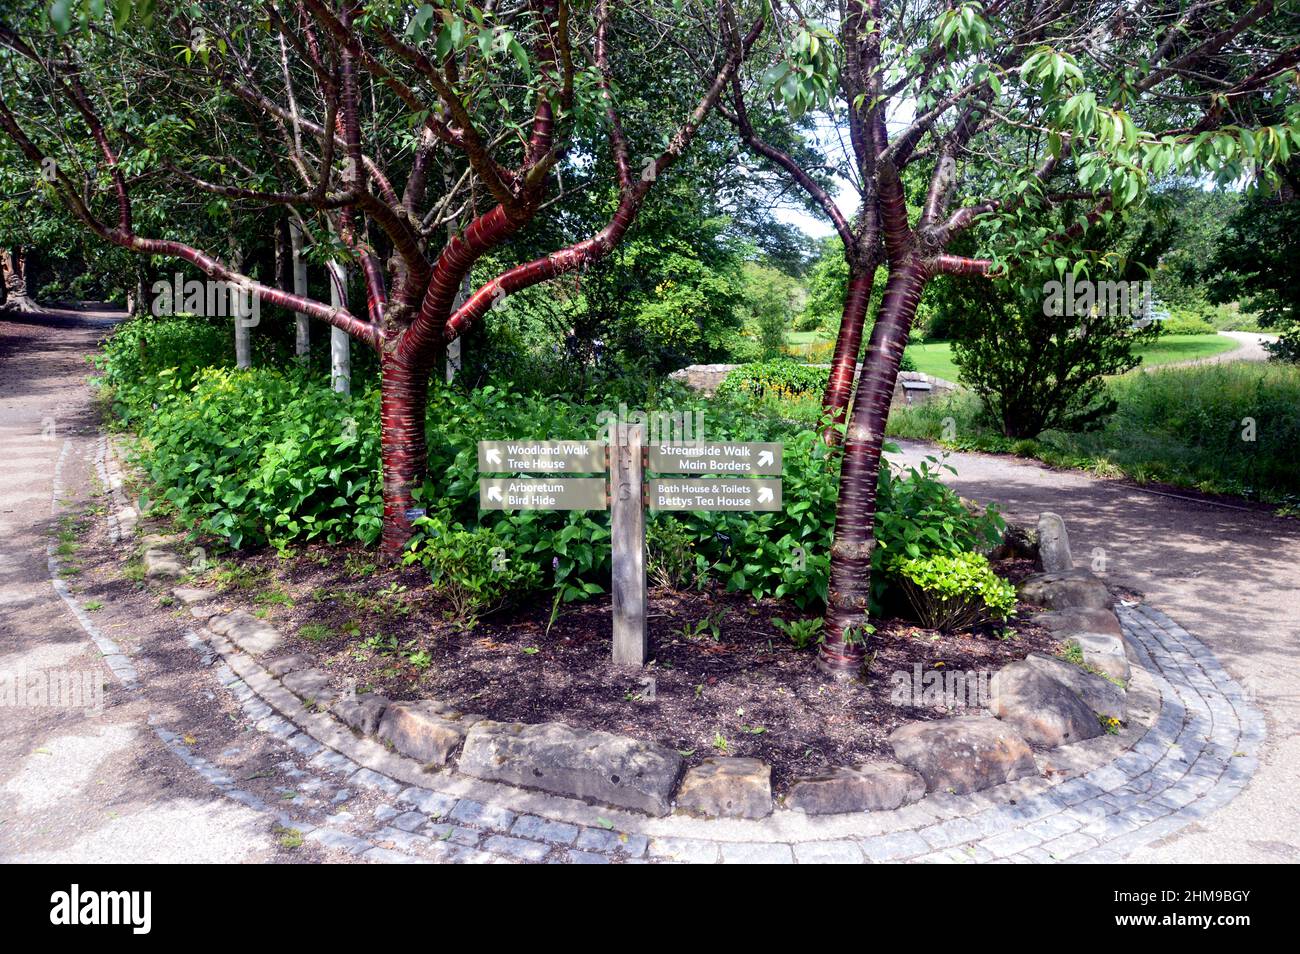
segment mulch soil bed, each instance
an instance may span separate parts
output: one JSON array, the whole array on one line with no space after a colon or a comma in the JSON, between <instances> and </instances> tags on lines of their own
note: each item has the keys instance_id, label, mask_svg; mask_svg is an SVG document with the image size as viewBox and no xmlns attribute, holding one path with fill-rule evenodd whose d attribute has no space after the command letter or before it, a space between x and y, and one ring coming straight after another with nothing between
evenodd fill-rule
<instances>
[{"instance_id":1,"label":"mulch soil bed","mask_svg":"<svg viewBox=\"0 0 1300 954\"><path fill-rule=\"evenodd\" d=\"M680 751L689 765L718 755L759 757L772 765L774 791L785 792L793 779L825 768L890 757L887 736L902 723L973 711L894 702L894 673L994 671L1034 651L1055 652L1060 646L1049 632L1024 620L1029 608L1008 626L985 627L961 634L939 634L897 617L881 621L868 648L872 663L864 680L845 683L830 682L815 669L813 650L797 650L771 620L799 616L788 604L714 591L651 591L648 610L653 662L644 669L615 667L610 660L610 606L607 598L565 607L548 631L550 600L542 593L526 605L487 616L468 632L446 616L447 608L422 570L379 568L365 550L319 547L283 559L270 552L232 558L195 582L224 585L223 600L260 614L287 636L285 652L309 656L343 688L380 692L394 701L432 697L498 721L557 722L665 743ZM1008 560L996 568L1014 582L1031 571L1028 561ZM720 635L692 635L692 625L711 617L719 622Z\"/></svg>"}]
</instances>

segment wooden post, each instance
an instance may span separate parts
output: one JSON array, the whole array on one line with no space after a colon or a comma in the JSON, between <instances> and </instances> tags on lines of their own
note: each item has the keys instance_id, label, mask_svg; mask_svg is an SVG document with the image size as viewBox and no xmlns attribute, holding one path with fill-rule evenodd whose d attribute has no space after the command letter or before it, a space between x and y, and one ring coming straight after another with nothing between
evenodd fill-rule
<instances>
[{"instance_id":1,"label":"wooden post","mask_svg":"<svg viewBox=\"0 0 1300 954\"><path fill-rule=\"evenodd\" d=\"M611 480L611 502L613 662L622 665L644 665L648 656L648 642L646 626L645 520L643 498L643 459L644 431L641 427L620 422L613 429L615 441L610 448Z\"/></svg>"},{"instance_id":2,"label":"wooden post","mask_svg":"<svg viewBox=\"0 0 1300 954\"><path fill-rule=\"evenodd\" d=\"M346 394L350 394L350 336L340 328L331 326L331 379L334 390ZM331 262L329 266L330 275L331 305L337 308L347 308L347 270L341 263Z\"/></svg>"},{"instance_id":3,"label":"wooden post","mask_svg":"<svg viewBox=\"0 0 1300 954\"><path fill-rule=\"evenodd\" d=\"M303 234L299 222L291 217L289 221L292 262L292 278L293 292L297 297L307 297L307 265L303 257ZM299 311L296 315L296 330L295 355L301 361L306 361L310 351L310 318Z\"/></svg>"}]
</instances>

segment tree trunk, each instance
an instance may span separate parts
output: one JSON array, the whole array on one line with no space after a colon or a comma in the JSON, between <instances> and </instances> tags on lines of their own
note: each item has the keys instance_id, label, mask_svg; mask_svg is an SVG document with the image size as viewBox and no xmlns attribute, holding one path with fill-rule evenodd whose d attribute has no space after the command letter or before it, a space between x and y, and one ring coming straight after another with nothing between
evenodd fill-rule
<instances>
[{"instance_id":1,"label":"tree trunk","mask_svg":"<svg viewBox=\"0 0 1300 954\"><path fill-rule=\"evenodd\" d=\"M144 317L150 315L152 310L151 291L152 283L148 279L147 262L137 257L133 260L134 287L128 298L128 312L135 317Z\"/></svg>"},{"instance_id":2,"label":"tree trunk","mask_svg":"<svg viewBox=\"0 0 1300 954\"><path fill-rule=\"evenodd\" d=\"M381 352L381 446L384 518L380 550L382 556L391 560L400 554L411 534L411 522L415 518L413 493L424 481L427 470L426 412L430 371L438 363L413 363L400 357L394 349Z\"/></svg>"},{"instance_id":3,"label":"tree trunk","mask_svg":"<svg viewBox=\"0 0 1300 954\"><path fill-rule=\"evenodd\" d=\"M333 389L344 394L350 394L350 336L339 327L331 327L331 378ZM328 267L330 275L331 304L337 308L347 308L347 269L342 265L332 261Z\"/></svg>"},{"instance_id":4,"label":"tree trunk","mask_svg":"<svg viewBox=\"0 0 1300 954\"><path fill-rule=\"evenodd\" d=\"M252 366L251 337L251 323L245 317L241 307L242 293L232 285L228 290L229 310L233 317L235 341L236 367L240 370L249 370ZM243 252L232 237L230 249L231 268L237 272L243 269Z\"/></svg>"},{"instance_id":5,"label":"tree trunk","mask_svg":"<svg viewBox=\"0 0 1300 954\"><path fill-rule=\"evenodd\" d=\"M865 635L860 628L867 623L871 586L871 561L874 548L874 521L881 448L901 358L927 277L924 266L913 258L890 268L883 300L869 343L844 442L836 523L831 551L829 591L823 638L818 660L821 670L837 677L856 677L863 663Z\"/></svg>"},{"instance_id":6,"label":"tree trunk","mask_svg":"<svg viewBox=\"0 0 1300 954\"><path fill-rule=\"evenodd\" d=\"M291 218L289 222L292 265L293 295L303 298L307 297L307 265L303 257L303 235L299 223ZM310 317L297 311L296 319L295 354L298 360L305 362L310 354Z\"/></svg>"},{"instance_id":7,"label":"tree trunk","mask_svg":"<svg viewBox=\"0 0 1300 954\"><path fill-rule=\"evenodd\" d=\"M8 249L0 249L0 270L3 274L5 300L2 306L4 310L23 312L36 312L40 310L39 305L29 296L25 274L26 260L24 251L19 247L15 252Z\"/></svg>"},{"instance_id":8,"label":"tree trunk","mask_svg":"<svg viewBox=\"0 0 1300 954\"><path fill-rule=\"evenodd\" d=\"M822 405L823 415L829 419L829 425L823 433L823 439L829 444L838 444L840 439L837 426L843 422L852 395L861 345L863 329L874 278L875 265L873 261L865 272L852 265L844 303L842 317Z\"/></svg>"}]
</instances>

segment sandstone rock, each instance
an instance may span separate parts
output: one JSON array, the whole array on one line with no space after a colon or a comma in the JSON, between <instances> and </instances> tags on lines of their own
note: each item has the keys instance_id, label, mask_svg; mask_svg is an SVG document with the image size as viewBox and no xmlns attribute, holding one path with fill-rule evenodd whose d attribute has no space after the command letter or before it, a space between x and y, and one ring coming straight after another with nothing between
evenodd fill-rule
<instances>
[{"instance_id":1,"label":"sandstone rock","mask_svg":"<svg viewBox=\"0 0 1300 954\"><path fill-rule=\"evenodd\" d=\"M172 591L173 597L187 606L194 606L210 600L217 595L215 591L196 587L175 587Z\"/></svg>"},{"instance_id":2,"label":"sandstone rock","mask_svg":"<svg viewBox=\"0 0 1300 954\"><path fill-rule=\"evenodd\" d=\"M1032 617L1031 622L1040 625L1054 633L1067 635L1077 632L1086 632L1122 636L1122 630L1115 612L1109 607L1101 609L1077 607L1039 613Z\"/></svg>"},{"instance_id":3,"label":"sandstone rock","mask_svg":"<svg viewBox=\"0 0 1300 954\"><path fill-rule=\"evenodd\" d=\"M1121 637L1108 634L1085 632L1076 632L1066 636L1064 641L1068 644L1077 645L1084 653L1094 653L1120 655L1124 654L1124 643Z\"/></svg>"},{"instance_id":4,"label":"sandstone rock","mask_svg":"<svg viewBox=\"0 0 1300 954\"><path fill-rule=\"evenodd\" d=\"M1015 729L997 719L981 716L965 716L928 722L917 722L902 726L891 735L889 741L898 761L918 772L924 780L927 791L965 794L1028 776L1036 772L1032 751Z\"/></svg>"},{"instance_id":5,"label":"sandstone rock","mask_svg":"<svg viewBox=\"0 0 1300 954\"><path fill-rule=\"evenodd\" d=\"M243 610L236 610L229 613L215 617L207 624L212 631L233 641L239 648L253 656L259 656L277 649L281 642L281 637L277 630Z\"/></svg>"},{"instance_id":6,"label":"sandstone rock","mask_svg":"<svg viewBox=\"0 0 1300 954\"><path fill-rule=\"evenodd\" d=\"M391 743L396 751L413 758L426 765L444 766L464 739L468 729L482 718L478 716L461 714L438 700L424 700L415 702L388 703L379 722L376 736Z\"/></svg>"},{"instance_id":7,"label":"sandstone rock","mask_svg":"<svg viewBox=\"0 0 1300 954\"><path fill-rule=\"evenodd\" d=\"M1074 633L1065 638L1065 643L1078 646L1082 653L1085 665L1092 667L1113 678L1127 683L1131 676L1131 667L1125 651L1125 644L1122 638L1106 634L1090 633Z\"/></svg>"},{"instance_id":8,"label":"sandstone rock","mask_svg":"<svg viewBox=\"0 0 1300 954\"><path fill-rule=\"evenodd\" d=\"M185 573L185 565L179 556L168 550L152 548L144 550L143 559L146 578L176 579Z\"/></svg>"},{"instance_id":9,"label":"sandstone rock","mask_svg":"<svg viewBox=\"0 0 1300 954\"><path fill-rule=\"evenodd\" d=\"M389 704L388 698L374 693L364 693L349 697L345 696L335 703L332 710L345 724L367 736L376 734L381 720Z\"/></svg>"},{"instance_id":10,"label":"sandstone rock","mask_svg":"<svg viewBox=\"0 0 1300 954\"><path fill-rule=\"evenodd\" d=\"M1057 610L1071 608L1110 609L1113 600L1105 584L1087 570L1076 569L1071 571L1050 573L1046 572L1033 574L1022 583L1019 594L1023 600Z\"/></svg>"},{"instance_id":11,"label":"sandstone rock","mask_svg":"<svg viewBox=\"0 0 1300 954\"><path fill-rule=\"evenodd\" d=\"M1044 511L1039 517L1037 528L1039 557L1043 571L1049 573L1067 572L1074 568L1068 537L1064 521L1058 514Z\"/></svg>"},{"instance_id":12,"label":"sandstone rock","mask_svg":"<svg viewBox=\"0 0 1300 954\"><path fill-rule=\"evenodd\" d=\"M868 811L892 810L917 801L926 793L925 781L915 772L891 761L836 768L832 771L800 779L795 782L785 800L786 807L812 815Z\"/></svg>"},{"instance_id":13,"label":"sandstone rock","mask_svg":"<svg viewBox=\"0 0 1300 954\"><path fill-rule=\"evenodd\" d=\"M285 673L281 680L284 686L306 702L313 703L323 708L328 708L338 698L338 693L330 684L330 680L327 674L320 669L300 668Z\"/></svg>"},{"instance_id":14,"label":"sandstone rock","mask_svg":"<svg viewBox=\"0 0 1300 954\"><path fill-rule=\"evenodd\" d=\"M642 811L658 817L669 813L671 796L681 770L682 758L671 748L604 732L577 730L560 723L525 724L484 721L470 728L458 766L462 773L489 780L500 781Z\"/></svg>"},{"instance_id":15,"label":"sandstone rock","mask_svg":"<svg viewBox=\"0 0 1300 954\"><path fill-rule=\"evenodd\" d=\"M771 767L760 760L752 758L725 757L709 759L687 771L678 790L676 801L678 807L689 812L709 817L756 818L765 817L772 812Z\"/></svg>"},{"instance_id":16,"label":"sandstone rock","mask_svg":"<svg viewBox=\"0 0 1300 954\"><path fill-rule=\"evenodd\" d=\"M1025 740L1033 744L1052 747L1096 737L1103 731L1095 712L1067 685L1026 662L1016 662L1005 667L993 676L991 685L992 695L991 711L1001 720L1014 726Z\"/></svg>"},{"instance_id":17,"label":"sandstone rock","mask_svg":"<svg viewBox=\"0 0 1300 954\"><path fill-rule=\"evenodd\" d=\"M1038 653L1032 653L1024 661L1046 675L1065 685L1081 699L1095 714L1124 722L1127 716L1127 705L1125 689L1106 679L1059 658Z\"/></svg>"}]
</instances>

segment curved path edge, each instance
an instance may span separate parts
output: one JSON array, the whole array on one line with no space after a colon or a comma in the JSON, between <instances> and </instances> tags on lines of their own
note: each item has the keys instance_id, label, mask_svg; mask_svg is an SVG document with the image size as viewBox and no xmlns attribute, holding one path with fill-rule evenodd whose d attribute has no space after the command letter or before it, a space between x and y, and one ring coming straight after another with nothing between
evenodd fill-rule
<instances>
[{"instance_id":1,"label":"curved path edge","mask_svg":"<svg viewBox=\"0 0 1300 954\"><path fill-rule=\"evenodd\" d=\"M1114 862L1227 805L1254 773L1265 731L1263 718L1205 645L1160 611L1147 605L1115 607L1137 662L1129 696L1131 720L1122 733L1036 754L1042 775L966 796L934 794L898 811L819 817L783 810L762 821L656 818L463 776L447 769L433 772L369 739L357 736L328 715L310 710L257 662L223 637L203 628L189 628L181 635L260 731L277 737L317 768L382 793L436 825L450 818L477 824L485 844L510 849L497 854L451 843L444 858L415 858L326 826L307 826L238 788L228 774L191 753L177 734L155 724L152 729L172 754L229 798L276 816L284 827L371 860L543 860L560 844L583 846L582 860L757 861L786 862ZM127 656L99 633L66 586L60 594L101 650L124 687L136 678ZM51 577L58 589L58 559L50 552ZM99 444L97 463L105 462L106 444ZM211 616L210 610L194 607L195 616ZM534 837L518 837L521 823ZM58 501L58 471L52 504Z\"/></svg>"}]
</instances>

